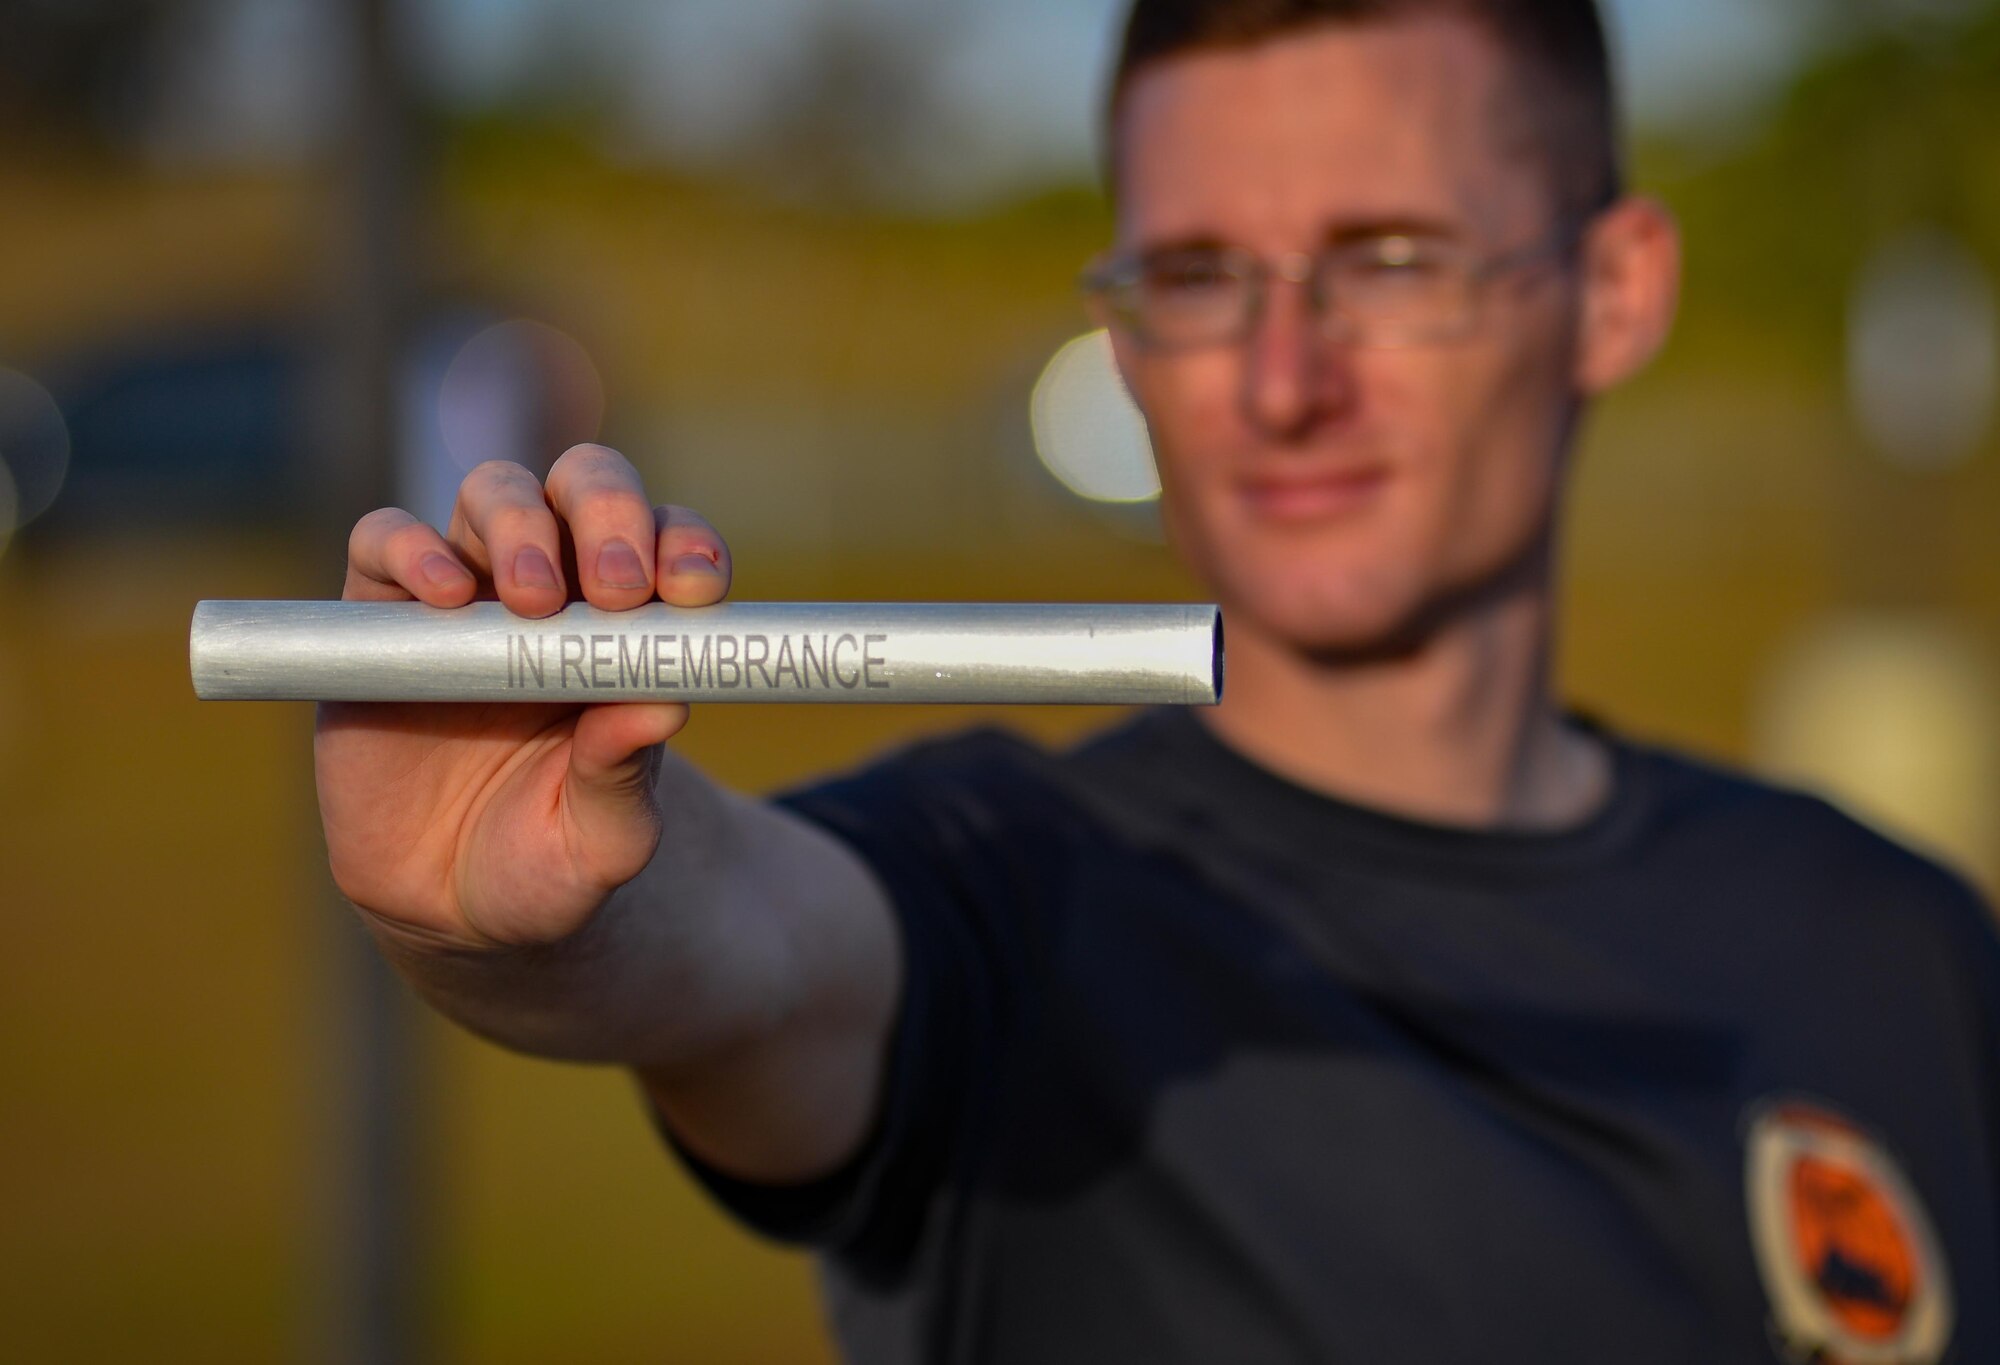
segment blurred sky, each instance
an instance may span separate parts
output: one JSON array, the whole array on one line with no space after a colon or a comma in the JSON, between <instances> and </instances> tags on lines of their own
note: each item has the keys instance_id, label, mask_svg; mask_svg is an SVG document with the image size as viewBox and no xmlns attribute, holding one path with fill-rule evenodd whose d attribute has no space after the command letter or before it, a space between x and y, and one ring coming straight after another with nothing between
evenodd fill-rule
<instances>
[{"instance_id":1,"label":"blurred sky","mask_svg":"<svg viewBox=\"0 0 2000 1365\"><path fill-rule=\"evenodd\" d=\"M495 106L537 95L588 99L612 115L629 152L698 159L729 154L784 95L804 55L843 33L859 39L879 81L900 55L928 108L931 153L913 162L912 198L984 198L1023 184L1087 176L1092 165L1095 97L1124 0L638 0L418 0L410 6L427 87L459 107ZM331 85L299 74L328 66L303 59L332 33L325 0L216 0L185 38L175 117L156 134L156 148L170 159L225 161L289 155L315 142L333 121ZM1855 12L1854 0L1609 0L1631 106L1642 125L1684 128L1736 124L1833 30L1832 15ZM1871 0L1876 11L1947 7L1949 0Z\"/></svg>"}]
</instances>

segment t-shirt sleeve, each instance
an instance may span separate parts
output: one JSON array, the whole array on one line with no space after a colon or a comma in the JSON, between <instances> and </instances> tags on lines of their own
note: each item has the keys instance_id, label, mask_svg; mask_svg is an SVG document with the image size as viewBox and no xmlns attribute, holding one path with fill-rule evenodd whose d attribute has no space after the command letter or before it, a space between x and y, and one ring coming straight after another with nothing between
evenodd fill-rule
<instances>
[{"instance_id":1,"label":"t-shirt sleeve","mask_svg":"<svg viewBox=\"0 0 2000 1365\"><path fill-rule=\"evenodd\" d=\"M1058 844L1046 827L1050 803L1033 782L1034 750L997 731L913 748L853 775L782 795L775 803L818 824L855 849L887 891L905 949L906 968L878 1112L869 1139L843 1169L810 1184L780 1187L731 1179L674 1144L688 1170L730 1213L767 1236L825 1251L869 1278L894 1278L908 1266L929 1226L946 1214L959 1178L977 1158L976 1135L986 1131L1010 1037L1028 1007Z\"/></svg>"}]
</instances>

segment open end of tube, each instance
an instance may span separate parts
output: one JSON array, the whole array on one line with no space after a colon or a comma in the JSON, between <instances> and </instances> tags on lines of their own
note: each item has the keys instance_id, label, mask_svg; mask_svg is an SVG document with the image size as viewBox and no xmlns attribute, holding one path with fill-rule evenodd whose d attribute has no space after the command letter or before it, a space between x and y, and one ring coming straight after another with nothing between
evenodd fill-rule
<instances>
[{"instance_id":1,"label":"open end of tube","mask_svg":"<svg viewBox=\"0 0 2000 1365\"><path fill-rule=\"evenodd\" d=\"M1222 700L1225 673L1224 630L1222 615L1218 607L1215 613L1213 628L1212 656L1213 690L1214 701L1218 703Z\"/></svg>"}]
</instances>

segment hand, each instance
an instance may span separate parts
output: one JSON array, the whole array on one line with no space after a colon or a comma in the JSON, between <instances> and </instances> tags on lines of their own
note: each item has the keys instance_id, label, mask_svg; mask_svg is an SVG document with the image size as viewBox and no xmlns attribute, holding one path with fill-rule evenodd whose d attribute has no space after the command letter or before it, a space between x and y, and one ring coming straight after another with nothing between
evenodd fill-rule
<instances>
[{"instance_id":1,"label":"hand","mask_svg":"<svg viewBox=\"0 0 2000 1365\"><path fill-rule=\"evenodd\" d=\"M652 856L664 827L653 789L663 745L688 719L685 704L325 704L318 709L315 737L316 781L333 876L341 891L386 931L439 948L478 949L551 943L581 928L612 891L638 874ZM678 606L709 606L725 597L732 573L727 546L704 518L684 508L650 505L636 469L614 450L583 444L560 457L543 485L524 467L496 460L468 474L444 535L400 509L379 509L358 521L350 540L343 600L417 600L443 608L495 597L522 617L543 617L580 598L602 609L627 609L657 598Z\"/></svg>"}]
</instances>

